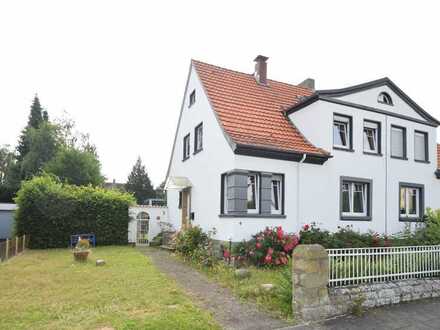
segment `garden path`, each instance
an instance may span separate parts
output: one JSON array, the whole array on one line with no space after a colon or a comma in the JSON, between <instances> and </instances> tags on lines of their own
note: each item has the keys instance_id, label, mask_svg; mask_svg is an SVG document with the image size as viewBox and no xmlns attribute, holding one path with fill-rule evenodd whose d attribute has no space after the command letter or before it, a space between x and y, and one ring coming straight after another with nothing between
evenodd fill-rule
<instances>
[{"instance_id":1,"label":"garden path","mask_svg":"<svg viewBox=\"0 0 440 330\"><path fill-rule=\"evenodd\" d=\"M176 281L193 299L194 303L211 312L218 323L225 329L243 330L274 329L284 328L288 326L286 322L276 318L258 309L256 305L239 301L232 293L229 289L225 288L214 282L210 281L207 277L196 270L174 258L167 251L151 248L146 248L141 251L150 258L158 269Z\"/></svg>"}]
</instances>

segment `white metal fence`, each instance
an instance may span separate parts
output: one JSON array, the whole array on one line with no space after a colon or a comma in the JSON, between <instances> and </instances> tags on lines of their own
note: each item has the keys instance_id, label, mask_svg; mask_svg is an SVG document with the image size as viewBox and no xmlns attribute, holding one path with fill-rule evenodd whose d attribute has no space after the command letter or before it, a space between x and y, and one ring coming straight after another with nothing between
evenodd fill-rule
<instances>
[{"instance_id":1,"label":"white metal fence","mask_svg":"<svg viewBox=\"0 0 440 330\"><path fill-rule=\"evenodd\" d=\"M329 286L333 287L370 283L393 281L414 278L423 278L440 276L440 245L434 246L385 247L373 248L328 249L329 265Z\"/></svg>"}]
</instances>

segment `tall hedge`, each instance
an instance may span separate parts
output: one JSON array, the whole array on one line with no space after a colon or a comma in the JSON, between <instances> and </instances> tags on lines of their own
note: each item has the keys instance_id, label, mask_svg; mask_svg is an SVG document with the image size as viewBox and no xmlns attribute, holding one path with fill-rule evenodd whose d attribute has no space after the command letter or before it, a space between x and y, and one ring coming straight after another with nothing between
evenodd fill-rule
<instances>
[{"instance_id":1,"label":"tall hedge","mask_svg":"<svg viewBox=\"0 0 440 330\"><path fill-rule=\"evenodd\" d=\"M15 200L19 207L15 215L15 228L18 235L31 234L30 248L63 248L68 246L71 235L92 233L96 235L96 245L116 245L127 244L128 226L129 219L128 210L129 206L134 203L134 199L131 195L114 190L108 190L87 186L80 187L61 183L51 176L40 176L24 183L19 191Z\"/></svg>"}]
</instances>

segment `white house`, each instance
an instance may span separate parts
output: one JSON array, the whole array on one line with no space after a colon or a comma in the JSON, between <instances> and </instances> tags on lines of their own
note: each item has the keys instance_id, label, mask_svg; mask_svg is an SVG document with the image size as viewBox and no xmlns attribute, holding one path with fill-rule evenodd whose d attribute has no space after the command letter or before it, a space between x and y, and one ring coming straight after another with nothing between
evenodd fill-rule
<instances>
[{"instance_id":1,"label":"white house","mask_svg":"<svg viewBox=\"0 0 440 330\"><path fill-rule=\"evenodd\" d=\"M385 78L343 89L315 91L313 79L307 79L298 86L267 79L267 57L257 56L254 74L243 73L192 60L167 175L167 198L170 220L176 228L185 227L190 222L207 230L216 229L216 239L238 241L245 239L268 226L281 226L288 231L298 231L303 224L314 222L323 228L334 230L339 226L351 225L361 231L373 230L382 233L392 234L423 220L424 211L427 207L440 208L440 182L437 178L438 161L437 128L440 122L427 113L389 79Z\"/></svg>"}]
</instances>

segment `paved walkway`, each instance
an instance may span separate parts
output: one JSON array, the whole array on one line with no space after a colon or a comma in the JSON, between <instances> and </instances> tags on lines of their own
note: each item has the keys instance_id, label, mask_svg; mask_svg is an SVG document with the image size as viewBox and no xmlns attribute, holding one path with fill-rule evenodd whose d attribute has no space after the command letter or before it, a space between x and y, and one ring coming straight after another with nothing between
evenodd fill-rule
<instances>
[{"instance_id":1,"label":"paved walkway","mask_svg":"<svg viewBox=\"0 0 440 330\"><path fill-rule=\"evenodd\" d=\"M314 325L290 327L285 328L284 330L376 330L392 330L396 329L403 330L425 330L440 329L440 299L429 299L396 305L383 307L369 310L361 317L348 316L331 320L319 325Z\"/></svg>"},{"instance_id":2,"label":"paved walkway","mask_svg":"<svg viewBox=\"0 0 440 330\"><path fill-rule=\"evenodd\" d=\"M173 279L190 295L196 299L192 300L202 308L209 310L220 325L225 329L244 330L275 329L286 328L288 324L261 311L255 305L248 303L243 303L233 296L232 292L228 289L208 280L207 277L190 267L170 256L168 252L161 250L148 248L141 251L151 258L156 267L161 271Z\"/></svg>"}]
</instances>

